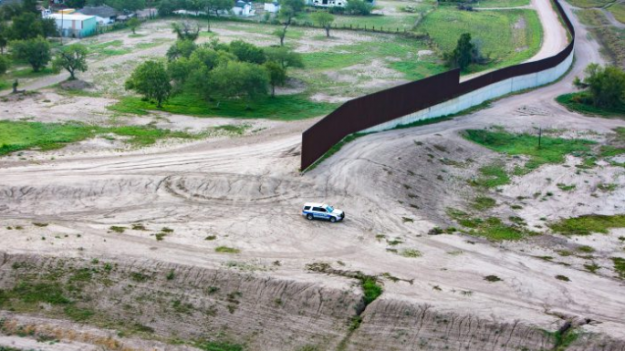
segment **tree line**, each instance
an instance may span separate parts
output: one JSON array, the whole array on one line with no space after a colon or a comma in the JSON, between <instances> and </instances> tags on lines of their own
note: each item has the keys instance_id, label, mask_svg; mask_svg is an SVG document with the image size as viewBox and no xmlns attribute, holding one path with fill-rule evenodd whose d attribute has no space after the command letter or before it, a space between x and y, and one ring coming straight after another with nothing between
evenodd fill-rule
<instances>
[{"instance_id":1,"label":"tree line","mask_svg":"<svg viewBox=\"0 0 625 351\"><path fill-rule=\"evenodd\" d=\"M207 43L199 45L195 43L196 31L182 23L174 25L174 30L178 35L178 39L167 51L166 60L150 60L139 65L125 84L126 89L135 91L144 96L145 100L154 101L159 108L172 96L183 92L195 94L200 98L214 102L217 108L222 100L239 99L245 101L247 109L255 101L270 94L275 96L275 88L286 84L288 68L303 68L302 56L285 47L261 48L249 43L239 40L226 44L214 39Z\"/></svg>"}]
</instances>

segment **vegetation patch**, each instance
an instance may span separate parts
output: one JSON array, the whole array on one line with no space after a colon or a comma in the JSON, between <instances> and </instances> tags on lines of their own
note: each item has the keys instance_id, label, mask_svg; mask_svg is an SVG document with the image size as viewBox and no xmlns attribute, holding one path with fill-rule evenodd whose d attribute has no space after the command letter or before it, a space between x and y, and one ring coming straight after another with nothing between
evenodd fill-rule
<instances>
[{"instance_id":1,"label":"vegetation patch","mask_svg":"<svg viewBox=\"0 0 625 351\"><path fill-rule=\"evenodd\" d=\"M479 171L480 177L470 180L469 183L473 186L481 187L486 188L493 188L504 185L510 183L510 178L506 170L504 165L500 163L493 163L493 164L484 166L477 170Z\"/></svg>"},{"instance_id":2,"label":"vegetation patch","mask_svg":"<svg viewBox=\"0 0 625 351\"><path fill-rule=\"evenodd\" d=\"M155 103L134 96L124 97L115 104L108 107L111 111L142 115L148 114L150 110L157 110L177 114L190 115L200 117L225 117L246 119L253 118L263 118L288 121L323 116L333 111L339 104L309 101L306 95L278 95L274 97L269 96L260 98L251 109L244 100L231 100L218 103L212 103L193 94L185 92L174 96L162 104L162 108L158 109Z\"/></svg>"},{"instance_id":3,"label":"vegetation patch","mask_svg":"<svg viewBox=\"0 0 625 351\"><path fill-rule=\"evenodd\" d=\"M478 211L482 211L490 209L496 206L497 203L495 199L489 197L483 196L479 196L474 199L472 203L473 209L477 210Z\"/></svg>"},{"instance_id":4,"label":"vegetation patch","mask_svg":"<svg viewBox=\"0 0 625 351\"><path fill-rule=\"evenodd\" d=\"M492 241L516 240L520 240L524 238L528 235L533 235L534 233L529 231L518 224L506 224L500 219L495 217L491 217L484 219L477 217L473 217L462 211L454 209L448 209L447 211L448 215L466 229L465 233L471 235L484 237Z\"/></svg>"},{"instance_id":5,"label":"vegetation patch","mask_svg":"<svg viewBox=\"0 0 625 351\"><path fill-rule=\"evenodd\" d=\"M6 121L0 121L0 156L21 150L30 149L37 149L43 151L58 149L68 144L92 138L98 135L110 133L129 138L125 141L135 146L148 146L153 144L158 140L166 138L197 139L201 138L205 134L192 134L184 132L160 129L148 126L133 126L107 127L93 126L75 122L69 123L50 123L15 121Z\"/></svg>"},{"instance_id":6,"label":"vegetation patch","mask_svg":"<svg viewBox=\"0 0 625 351\"><path fill-rule=\"evenodd\" d=\"M559 221L548 225L554 232L569 236L572 235L589 235L593 233L600 233L607 234L610 228L621 228L625 227L625 215L585 215L577 217L565 219Z\"/></svg>"},{"instance_id":7,"label":"vegetation patch","mask_svg":"<svg viewBox=\"0 0 625 351\"><path fill-rule=\"evenodd\" d=\"M582 154L590 151L590 146L596 144L595 142L583 139L567 139L542 136L539 143L539 136L525 133L521 134L514 134L499 130L495 131L483 130L466 130L464 136L469 140L495 151L509 155L525 155L530 157L529 161L525 163L525 168L529 170L533 170L544 164L558 164L563 163L567 154Z\"/></svg>"},{"instance_id":8,"label":"vegetation patch","mask_svg":"<svg viewBox=\"0 0 625 351\"><path fill-rule=\"evenodd\" d=\"M216 248L215 247L215 252L219 253L223 253L234 254L240 253L240 250L235 248L224 246L220 246Z\"/></svg>"},{"instance_id":9,"label":"vegetation patch","mask_svg":"<svg viewBox=\"0 0 625 351\"><path fill-rule=\"evenodd\" d=\"M612 260L614 265L614 269L618 275L620 279L625 279L625 259L620 257L614 257L610 259Z\"/></svg>"},{"instance_id":10,"label":"vegetation patch","mask_svg":"<svg viewBox=\"0 0 625 351\"><path fill-rule=\"evenodd\" d=\"M609 107L598 107L590 103L589 102L590 96L588 92L583 91L581 92L571 93L558 96L555 100L568 109L581 114L590 116L613 117L623 117L625 114L625 104Z\"/></svg>"},{"instance_id":11,"label":"vegetation patch","mask_svg":"<svg viewBox=\"0 0 625 351\"><path fill-rule=\"evenodd\" d=\"M502 279L495 275L487 275L489 276L485 276L484 279L485 280L489 282L497 282L502 281Z\"/></svg>"}]
</instances>

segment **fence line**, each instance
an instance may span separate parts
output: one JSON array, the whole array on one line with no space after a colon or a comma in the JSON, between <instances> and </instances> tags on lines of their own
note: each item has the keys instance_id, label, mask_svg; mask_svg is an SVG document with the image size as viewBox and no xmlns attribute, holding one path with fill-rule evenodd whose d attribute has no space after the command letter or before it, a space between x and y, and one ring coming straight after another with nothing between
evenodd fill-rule
<instances>
[{"instance_id":1,"label":"fence line","mask_svg":"<svg viewBox=\"0 0 625 351\"><path fill-rule=\"evenodd\" d=\"M367 95L345 102L334 111L305 131L302 136L301 169L305 170L319 159L334 145L349 135L436 105L499 82L512 78L540 72L555 67L566 61L574 50L575 38L575 30L570 20L558 0L553 0L554 5L571 35L572 39L565 49L554 56L536 61L524 63L490 72L473 79L460 83L460 70L456 69L423 79Z\"/></svg>"}]
</instances>

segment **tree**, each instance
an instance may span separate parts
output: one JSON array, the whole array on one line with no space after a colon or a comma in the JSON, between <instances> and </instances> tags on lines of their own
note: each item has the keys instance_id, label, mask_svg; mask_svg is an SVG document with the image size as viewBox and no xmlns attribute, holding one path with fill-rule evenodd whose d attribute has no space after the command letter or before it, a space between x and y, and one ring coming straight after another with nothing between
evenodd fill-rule
<instances>
[{"instance_id":1,"label":"tree","mask_svg":"<svg viewBox=\"0 0 625 351\"><path fill-rule=\"evenodd\" d=\"M44 35L43 27L40 15L36 15L32 13L22 13L22 14L13 18L12 25L9 34L9 38L13 40L23 40L32 39Z\"/></svg>"},{"instance_id":2,"label":"tree","mask_svg":"<svg viewBox=\"0 0 625 351\"><path fill-rule=\"evenodd\" d=\"M6 73L8 69L10 66L10 61L8 57L4 56L0 56L0 76L1 76Z\"/></svg>"},{"instance_id":3,"label":"tree","mask_svg":"<svg viewBox=\"0 0 625 351\"><path fill-rule=\"evenodd\" d=\"M169 62L167 66L167 71L170 77L174 84L174 93L182 90L194 69L194 68L198 68L192 66L188 58L183 57L173 61Z\"/></svg>"},{"instance_id":4,"label":"tree","mask_svg":"<svg viewBox=\"0 0 625 351\"><path fill-rule=\"evenodd\" d=\"M130 78L126 82L124 87L128 90L133 90L140 94L144 95L146 100L156 100L158 109L162 107L162 103L168 99L171 93L172 87L170 81L170 77L163 63L151 60L149 60L138 66L133 72Z\"/></svg>"},{"instance_id":5,"label":"tree","mask_svg":"<svg viewBox=\"0 0 625 351\"><path fill-rule=\"evenodd\" d=\"M158 15L164 17L171 16L176 9L175 3L173 1L169 0L161 0L161 1L157 8L158 10Z\"/></svg>"},{"instance_id":6,"label":"tree","mask_svg":"<svg viewBox=\"0 0 625 351\"><path fill-rule=\"evenodd\" d=\"M189 40L177 40L167 51L166 55L169 61L173 61L182 58L189 58L193 52L197 49L197 45L193 41Z\"/></svg>"},{"instance_id":7,"label":"tree","mask_svg":"<svg viewBox=\"0 0 625 351\"><path fill-rule=\"evenodd\" d=\"M127 23L128 26L131 30L133 34L136 34L136 30L140 25L141 23L139 19L135 17L130 18Z\"/></svg>"},{"instance_id":8,"label":"tree","mask_svg":"<svg viewBox=\"0 0 625 351\"><path fill-rule=\"evenodd\" d=\"M583 80L576 77L573 84L579 88L588 90L591 96L593 104L598 107L604 107L608 108L617 106L623 104L625 89L625 72L619 68L614 66L607 66L603 67L597 64L590 64L585 70L585 76Z\"/></svg>"},{"instance_id":9,"label":"tree","mask_svg":"<svg viewBox=\"0 0 625 351\"><path fill-rule=\"evenodd\" d=\"M207 24L208 26L207 31L209 32L211 31L210 24L210 18L212 11L217 17L220 11L226 11L230 9L234 6L234 0L201 0L201 8L205 9L207 14Z\"/></svg>"},{"instance_id":10,"label":"tree","mask_svg":"<svg viewBox=\"0 0 625 351\"><path fill-rule=\"evenodd\" d=\"M51 51L49 42L40 36L34 39L15 41L11 42L11 49L14 56L17 60L22 60L28 62L32 67L34 72L38 72L50 62L51 58Z\"/></svg>"},{"instance_id":11,"label":"tree","mask_svg":"<svg viewBox=\"0 0 625 351\"><path fill-rule=\"evenodd\" d=\"M209 88L217 97L226 98L233 98L237 97L245 99L247 109L250 103L258 98L267 94L267 88L269 84L269 79L267 71L261 66L244 62L238 62L234 61L226 64L220 65L210 72L208 76Z\"/></svg>"},{"instance_id":12,"label":"tree","mask_svg":"<svg viewBox=\"0 0 625 351\"><path fill-rule=\"evenodd\" d=\"M53 69L58 72L62 69L67 70L70 74L69 80L74 80L76 71L85 72L88 68L86 59L88 52L87 48L83 45L79 44L75 44L67 46L60 49L56 57L53 62Z\"/></svg>"},{"instance_id":13,"label":"tree","mask_svg":"<svg viewBox=\"0 0 625 351\"><path fill-rule=\"evenodd\" d=\"M271 93L272 97L275 96L275 86L282 86L285 84L287 76L286 71L280 64L272 61L269 61L264 64L265 69L268 71L269 77L269 83L271 86Z\"/></svg>"},{"instance_id":14,"label":"tree","mask_svg":"<svg viewBox=\"0 0 625 351\"><path fill-rule=\"evenodd\" d=\"M332 24L334 21L334 16L327 12L321 11L319 12L315 12L311 14L312 19L316 24L325 29L326 33L326 35L329 39L330 35L330 31Z\"/></svg>"},{"instance_id":15,"label":"tree","mask_svg":"<svg viewBox=\"0 0 625 351\"><path fill-rule=\"evenodd\" d=\"M86 5L87 1L85 0L65 0L64 3L68 8L72 8L79 9L83 8Z\"/></svg>"},{"instance_id":16,"label":"tree","mask_svg":"<svg viewBox=\"0 0 625 351\"><path fill-rule=\"evenodd\" d=\"M22 10L24 13L28 13L35 14L39 15L40 13L37 7L37 0L23 0L22 3Z\"/></svg>"},{"instance_id":17,"label":"tree","mask_svg":"<svg viewBox=\"0 0 625 351\"><path fill-rule=\"evenodd\" d=\"M280 10L278 16L282 21L283 27L282 29L278 29L273 33L278 36L280 40L280 46L284 46L284 40L288 27L291 25L293 18L303 10L305 6L304 0L280 0Z\"/></svg>"},{"instance_id":18,"label":"tree","mask_svg":"<svg viewBox=\"0 0 625 351\"><path fill-rule=\"evenodd\" d=\"M237 57L240 61L258 64L263 64L266 60L266 56L264 50L252 44L239 40L235 40L230 43L229 47L229 51Z\"/></svg>"},{"instance_id":19,"label":"tree","mask_svg":"<svg viewBox=\"0 0 625 351\"><path fill-rule=\"evenodd\" d=\"M369 15L373 9L373 6L369 3L363 0L349 0L346 5L345 8L345 12L349 14L356 15Z\"/></svg>"},{"instance_id":20,"label":"tree","mask_svg":"<svg viewBox=\"0 0 625 351\"><path fill-rule=\"evenodd\" d=\"M485 60L479 50L479 45L477 45L473 42L469 33L465 33L460 36L455 49L451 52L443 54L443 59L449 67L455 68L459 68L463 71L467 69L470 64L475 63L484 63Z\"/></svg>"},{"instance_id":21,"label":"tree","mask_svg":"<svg viewBox=\"0 0 625 351\"><path fill-rule=\"evenodd\" d=\"M303 68L304 65L301 54L295 52L288 48L284 47L278 47L274 48L267 48L266 51L267 60L279 63L285 70L291 67L296 68Z\"/></svg>"},{"instance_id":22,"label":"tree","mask_svg":"<svg viewBox=\"0 0 625 351\"><path fill-rule=\"evenodd\" d=\"M4 54L4 49L7 47L9 39L8 35L9 27L2 22L0 20L0 55Z\"/></svg>"},{"instance_id":23,"label":"tree","mask_svg":"<svg viewBox=\"0 0 625 351\"><path fill-rule=\"evenodd\" d=\"M199 37L199 33L200 29L198 24L195 22L184 21L179 23L172 23L173 32L176 33L179 40L188 40L195 41Z\"/></svg>"}]
</instances>

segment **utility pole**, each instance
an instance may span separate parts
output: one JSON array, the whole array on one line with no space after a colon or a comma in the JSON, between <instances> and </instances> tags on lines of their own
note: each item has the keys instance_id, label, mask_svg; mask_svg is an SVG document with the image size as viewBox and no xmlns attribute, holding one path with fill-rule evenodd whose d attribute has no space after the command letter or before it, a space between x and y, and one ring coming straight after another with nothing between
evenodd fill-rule
<instances>
[{"instance_id":1,"label":"utility pole","mask_svg":"<svg viewBox=\"0 0 625 351\"><path fill-rule=\"evenodd\" d=\"M541 143L542 131L542 127L539 127L538 140L538 149L541 149Z\"/></svg>"}]
</instances>

